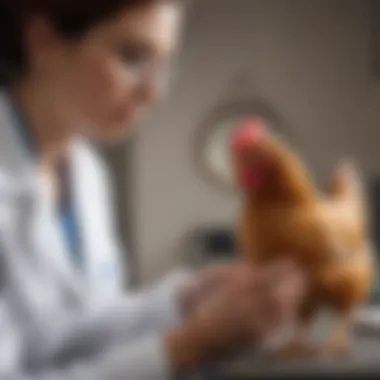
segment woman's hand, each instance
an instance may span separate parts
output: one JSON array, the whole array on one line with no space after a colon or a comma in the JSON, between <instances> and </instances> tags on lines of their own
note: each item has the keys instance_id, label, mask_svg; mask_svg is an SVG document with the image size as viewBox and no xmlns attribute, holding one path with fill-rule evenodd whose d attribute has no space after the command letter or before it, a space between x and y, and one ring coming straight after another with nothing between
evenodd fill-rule
<instances>
[{"instance_id":1,"label":"woman's hand","mask_svg":"<svg viewBox=\"0 0 380 380\"><path fill-rule=\"evenodd\" d=\"M232 262L214 265L201 270L194 275L182 288L180 294L180 298L181 308L184 312L184 316L189 316L202 301L210 297L210 295L224 287L228 286L242 276L246 276L248 267L241 260Z\"/></svg>"},{"instance_id":2,"label":"woman's hand","mask_svg":"<svg viewBox=\"0 0 380 380\"><path fill-rule=\"evenodd\" d=\"M228 350L242 347L260 339L281 326L293 317L304 293L305 285L301 274L290 264L286 262L255 269L240 263L232 269L219 267L215 276L225 280L223 285L219 285L206 296L201 299L191 312L187 321L182 325L169 332L167 336L167 348L174 365L178 372L182 373L193 370L206 361L215 359L221 354Z\"/></svg>"},{"instance_id":3,"label":"woman's hand","mask_svg":"<svg viewBox=\"0 0 380 380\"><path fill-rule=\"evenodd\" d=\"M275 268L289 268L281 270L295 270L294 266L289 262L281 262L262 269L258 268L253 269L247 265L247 263L240 260L230 262L214 265L200 271L193 276L190 281L183 286L180 296L182 308L185 316L189 316L201 302L208 299L212 294L219 291L223 288L227 288L234 285L237 281L243 280L248 276L254 275L256 280L264 273L267 279L271 279L271 275L269 270L280 270Z\"/></svg>"}]
</instances>

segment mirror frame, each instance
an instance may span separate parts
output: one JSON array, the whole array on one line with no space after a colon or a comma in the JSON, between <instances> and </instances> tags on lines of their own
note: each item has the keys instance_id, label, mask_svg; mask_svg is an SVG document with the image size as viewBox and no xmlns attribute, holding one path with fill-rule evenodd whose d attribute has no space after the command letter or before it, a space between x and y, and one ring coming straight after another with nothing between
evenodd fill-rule
<instances>
[{"instance_id":1,"label":"mirror frame","mask_svg":"<svg viewBox=\"0 0 380 380\"><path fill-rule=\"evenodd\" d=\"M219 189L225 193L235 193L235 189L233 185L229 184L210 168L205 157L206 146L205 145L211 135L218 126L219 123L228 118L239 117L239 115L248 117L256 115L270 121L271 124L276 126L276 133L281 133L286 130L284 126L283 119L273 108L267 101L259 98L244 98L225 102L214 107L200 122L196 132L194 148L194 160L197 172L211 186L215 189ZM292 137L287 131L286 135L287 139Z\"/></svg>"}]
</instances>

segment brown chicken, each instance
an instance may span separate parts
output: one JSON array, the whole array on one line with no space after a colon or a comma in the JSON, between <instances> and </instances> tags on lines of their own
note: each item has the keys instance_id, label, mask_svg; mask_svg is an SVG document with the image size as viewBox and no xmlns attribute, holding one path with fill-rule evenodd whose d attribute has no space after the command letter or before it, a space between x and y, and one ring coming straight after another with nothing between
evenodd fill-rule
<instances>
[{"instance_id":1,"label":"brown chicken","mask_svg":"<svg viewBox=\"0 0 380 380\"><path fill-rule=\"evenodd\" d=\"M239 127L233 137L232 157L237 183L243 195L241 217L238 234L239 242L246 258L255 265L277 259L290 258L302 267L308 279L308 291L299 311L295 335L279 352L287 357L314 353L330 356L347 354L349 350L349 335L356 307L366 300L370 292L374 274L372 248L368 234L366 204L362 183L355 165L350 162L343 162L333 171L324 191L318 191L308 171L297 154L280 139L269 132L262 121L258 119L244 123ZM317 313L326 306L335 312L334 325L328 338L318 347L309 343L310 331Z\"/></svg>"}]
</instances>

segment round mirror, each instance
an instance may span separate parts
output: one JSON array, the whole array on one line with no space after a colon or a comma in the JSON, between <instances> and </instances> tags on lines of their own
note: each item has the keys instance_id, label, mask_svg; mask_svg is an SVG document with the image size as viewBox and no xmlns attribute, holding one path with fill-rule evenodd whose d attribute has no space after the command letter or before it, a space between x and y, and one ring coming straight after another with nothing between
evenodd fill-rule
<instances>
[{"instance_id":1,"label":"round mirror","mask_svg":"<svg viewBox=\"0 0 380 380\"><path fill-rule=\"evenodd\" d=\"M279 117L265 102L258 100L238 101L225 104L218 107L213 111L201 122L196 139L195 159L199 170L209 183L221 189L229 191L233 191L233 173L231 169L230 162L229 142L231 134L237 124L245 119L259 117L263 119L266 123L275 133L279 133L282 129L282 124Z\"/></svg>"}]
</instances>

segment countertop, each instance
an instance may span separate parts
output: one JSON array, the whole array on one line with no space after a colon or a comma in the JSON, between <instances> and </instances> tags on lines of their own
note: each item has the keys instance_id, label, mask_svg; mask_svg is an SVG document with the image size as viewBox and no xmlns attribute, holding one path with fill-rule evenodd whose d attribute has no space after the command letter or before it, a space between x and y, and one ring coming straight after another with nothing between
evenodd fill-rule
<instances>
[{"instance_id":1,"label":"countertop","mask_svg":"<svg viewBox=\"0 0 380 380\"><path fill-rule=\"evenodd\" d=\"M254 379L263 377L266 378L276 378L316 377L330 378L339 377L376 375L378 378L380 373L380 338L376 339L361 339L357 338L353 345L353 350L352 355L348 358L343 360L307 361L283 362L271 360L263 354L259 354L255 351L246 353L239 358L220 365L217 370L213 371L215 379L225 380Z\"/></svg>"},{"instance_id":2,"label":"countertop","mask_svg":"<svg viewBox=\"0 0 380 380\"><path fill-rule=\"evenodd\" d=\"M378 325L376 328L363 328L363 326L357 326L353 332L351 340L352 350L349 356L343 359L335 360L329 359L288 361L271 359L267 352L260 352L256 349L249 350L235 359L230 360L218 365L213 371L211 378L222 380L236 380L264 378L292 378L303 377L312 378L316 377L328 378L368 376L380 378L380 330ZM322 330L325 323L321 322L316 328L314 332L314 336L323 336Z\"/></svg>"}]
</instances>

